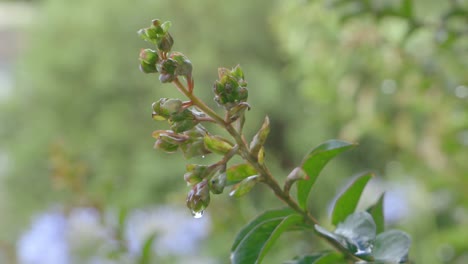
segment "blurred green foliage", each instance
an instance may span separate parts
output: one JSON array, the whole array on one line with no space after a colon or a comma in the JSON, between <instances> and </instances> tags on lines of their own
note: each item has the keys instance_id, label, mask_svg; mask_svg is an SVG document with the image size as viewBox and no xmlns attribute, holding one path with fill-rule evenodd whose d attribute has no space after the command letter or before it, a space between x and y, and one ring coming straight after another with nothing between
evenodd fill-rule
<instances>
[{"instance_id":1,"label":"blurred green foliage","mask_svg":"<svg viewBox=\"0 0 468 264\"><path fill-rule=\"evenodd\" d=\"M37 5L38 15L26 34L26 49L17 66L17 86L10 101L0 104L0 149L6 151L10 162L7 181L8 194L0 222L0 239L13 241L29 221L29 216L54 204L89 205L101 207L140 207L153 204L183 204L184 191L182 159L152 150L151 132L159 126L150 119L151 103L161 97L174 97L178 92L162 84L154 76L141 74L138 69L138 53L143 44L136 36L136 30L155 17L175 22L171 32L176 40L174 47L188 56L194 65L195 91L208 102L218 66L231 67L241 63L249 85L250 104L254 107L247 115L246 132L253 135L265 114L270 115L272 131L267 144L267 161L279 179L297 165L309 148L332 137L359 142L360 146L334 163L318 183L322 187L313 189L314 213L326 218L327 202L347 180L343 178L364 168L376 170L385 180L403 185L417 186L410 195L410 211L400 226L412 236L414 242L410 257L419 263L461 263L467 254L468 195L465 190L468 184L468 83L467 24L465 13L468 7L467 1L390 1L392 5L379 1L279 1L274 4L269 1L123 1L116 3L89 0L77 1L46 0ZM231 240L239 227L273 200L272 195L259 187L244 200L218 199L211 206L214 233L205 248L211 256L219 258L221 263L227 259ZM321 245L298 243L294 249L275 247L272 252L286 255L306 253ZM314 237L301 237L305 241L314 241Z\"/></svg>"}]
</instances>

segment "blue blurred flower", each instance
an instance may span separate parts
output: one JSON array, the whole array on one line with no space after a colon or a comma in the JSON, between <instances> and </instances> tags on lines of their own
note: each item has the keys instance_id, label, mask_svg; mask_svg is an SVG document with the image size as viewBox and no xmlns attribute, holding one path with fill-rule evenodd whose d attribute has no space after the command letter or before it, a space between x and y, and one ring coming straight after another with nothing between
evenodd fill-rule
<instances>
[{"instance_id":1,"label":"blue blurred flower","mask_svg":"<svg viewBox=\"0 0 468 264\"><path fill-rule=\"evenodd\" d=\"M18 241L17 249L18 259L21 264L66 264L70 263L69 249L67 241L67 220L63 214L59 212L48 212L37 217L33 222L31 229L24 234Z\"/></svg>"}]
</instances>

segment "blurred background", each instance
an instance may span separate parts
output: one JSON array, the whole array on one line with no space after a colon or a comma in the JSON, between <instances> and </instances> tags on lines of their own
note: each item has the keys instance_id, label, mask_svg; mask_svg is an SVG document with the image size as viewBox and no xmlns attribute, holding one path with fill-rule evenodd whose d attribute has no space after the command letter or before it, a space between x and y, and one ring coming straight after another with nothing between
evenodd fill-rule
<instances>
[{"instance_id":1,"label":"blurred background","mask_svg":"<svg viewBox=\"0 0 468 264\"><path fill-rule=\"evenodd\" d=\"M162 97L180 97L172 86L160 84L156 75L145 75L138 70L138 50L149 46L137 36L136 30L148 26L152 18L173 21L171 32L175 41L174 50L184 52L193 62L197 94L213 106L211 87L217 76L217 67L242 65L249 85L251 111L247 114L246 133L251 137L259 127L265 115L270 115L272 130L267 146L267 162L278 179L283 179L311 148L326 140L335 138L359 143L359 147L330 162L309 197L315 201L311 210L323 223L328 222L330 204L356 173L371 170L377 173L362 199L362 209L374 202L385 191L385 211L388 228L400 228L414 238L409 257L417 263L468 263L468 36L468 0L370 0L216 1L148 0L126 1L13 0L0 2L0 263L42 264L111 263L228 263L231 244L237 231L262 210L283 206L268 189L260 185L244 199L234 199L225 194L214 197L204 218L193 219L185 207L186 185L183 179L185 160L179 155L168 155L153 149L152 130L166 129L166 124L151 121L151 103ZM264 263L277 263L305 253L328 248L311 233L290 234L281 238ZM191 161L209 164L215 157ZM149 253L153 262L145 262L144 252Z\"/></svg>"}]
</instances>

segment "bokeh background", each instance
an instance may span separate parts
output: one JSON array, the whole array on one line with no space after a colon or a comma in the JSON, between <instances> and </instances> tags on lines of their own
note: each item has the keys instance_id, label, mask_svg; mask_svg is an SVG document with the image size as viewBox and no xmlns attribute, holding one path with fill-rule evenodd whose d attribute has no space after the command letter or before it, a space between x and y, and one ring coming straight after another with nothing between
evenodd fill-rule
<instances>
[{"instance_id":1,"label":"bokeh background","mask_svg":"<svg viewBox=\"0 0 468 264\"><path fill-rule=\"evenodd\" d=\"M314 206L310 209L323 222L328 222L330 202L357 173L373 169L377 174L362 200L363 209L386 191L385 210L388 228L399 228L411 234L413 241L410 256L416 263L468 263L468 1L411 0L219 1L146 0L126 1L15 0L0 2L0 263L42 264L101 263L145 263L141 252L150 252L152 263L229 263L229 248L236 232L262 210L283 206L271 192L260 185L244 199L234 199L225 194L214 197L204 218L194 220L184 206L187 189L183 177L185 160L179 155L168 155L153 149L152 131L166 126L151 120L151 103L162 97L179 97L173 86L160 84L156 75L145 75L138 70L139 49L149 46L136 35L137 29L148 26L152 18L173 21L174 50L185 53L193 63L197 94L213 106L211 86L217 75L217 67L242 65L249 85L251 110L247 115L246 134L253 135L266 114L272 121L272 132L267 143L267 161L277 178L283 179L312 147L332 137L359 143L359 147L341 156L328 165L313 191ZM311 233L291 234L281 239L264 262L279 263L294 256L327 248ZM209 164L215 156L192 161ZM152 238L151 251L144 248Z\"/></svg>"}]
</instances>

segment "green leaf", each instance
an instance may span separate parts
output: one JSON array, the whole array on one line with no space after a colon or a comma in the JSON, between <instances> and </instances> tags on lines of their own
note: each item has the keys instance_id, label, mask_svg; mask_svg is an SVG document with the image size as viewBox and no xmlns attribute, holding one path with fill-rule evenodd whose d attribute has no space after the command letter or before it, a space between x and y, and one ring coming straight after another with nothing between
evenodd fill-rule
<instances>
[{"instance_id":1,"label":"green leaf","mask_svg":"<svg viewBox=\"0 0 468 264\"><path fill-rule=\"evenodd\" d=\"M347 150L352 148L357 145L342 141L334 140L330 140L318 146L311 151L304 159L301 165L302 169L308 174L309 178L308 180L300 181L297 184L297 194L298 202L301 207L305 209L307 204L307 200L311 189L321 171L330 160L339 154Z\"/></svg>"},{"instance_id":2,"label":"green leaf","mask_svg":"<svg viewBox=\"0 0 468 264\"><path fill-rule=\"evenodd\" d=\"M234 185L229 195L238 198L243 196L252 190L253 187L259 182L259 178L258 175L254 175L248 177L240 182Z\"/></svg>"},{"instance_id":3,"label":"green leaf","mask_svg":"<svg viewBox=\"0 0 468 264\"><path fill-rule=\"evenodd\" d=\"M360 256L370 256L372 249L372 244L376 237L376 226L374 221L372 217L369 213L365 212L358 212L352 214L348 216L344 222L338 224L338 226L334 232L334 234L345 238L346 242L345 247L351 252L355 255Z\"/></svg>"},{"instance_id":4,"label":"green leaf","mask_svg":"<svg viewBox=\"0 0 468 264\"><path fill-rule=\"evenodd\" d=\"M204 138L204 142L206 149L207 149L212 152L218 154L223 155L229 152L232 148L232 146L221 138L222 137L216 136L212 136L207 134Z\"/></svg>"},{"instance_id":5,"label":"green leaf","mask_svg":"<svg viewBox=\"0 0 468 264\"><path fill-rule=\"evenodd\" d=\"M385 194L383 193L375 204L369 207L367 210L372 216L376 225L376 229L377 233L379 233L383 232L385 228L384 211L383 203Z\"/></svg>"},{"instance_id":6,"label":"green leaf","mask_svg":"<svg viewBox=\"0 0 468 264\"><path fill-rule=\"evenodd\" d=\"M142 251L142 253L138 262L140 264L148 264L152 263L151 260L152 246L154 241L156 237L156 234L151 234L145 242Z\"/></svg>"},{"instance_id":7,"label":"green leaf","mask_svg":"<svg viewBox=\"0 0 468 264\"><path fill-rule=\"evenodd\" d=\"M226 172L227 178L227 185L231 185L241 181L250 176L255 175L257 174L256 170L249 164L245 163L243 164L239 164L229 167Z\"/></svg>"},{"instance_id":8,"label":"green leaf","mask_svg":"<svg viewBox=\"0 0 468 264\"><path fill-rule=\"evenodd\" d=\"M407 233L397 230L390 230L385 232L378 235L374 243L373 256L377 261L394 262L399 263L407 261L408 256L408 252L411 245L411 239Z\"/></svg>"},{"instance_id":9,"label":"green leaf","mask_svg":"<svg viewBox=\"0 0 468 264\"><path fill-rule=\"evenodd\" d=\"M347 189L346 191L339 196L335 204L332 215L332 223L335 225L345 220L347 216L354 212L360 199L360 197L364 188L368 182L373 176L373 173L368 173L361 176L352 183Z\"/></svg>"},{"instance_id":10,"label":"green leaf","mask_svg":"<svg viewBox=\"0 0 468 264\"><path fill-rule=\"evenodd\" d=\"M316 253L318 254L300 256L286 262L283 264L332 264L347 263L342 261L344 261L343 255L340 254L336 252L324 252L320 253Z\"/></svg>"},{"instance_id":11,"label":"green leaf","mask_svg":"<svg viewBox=\"0 0 468 264\"><path fill-rule=\"evenodd\" d=\"M298 214L289 214L291 215L267 219L259 223L250 230L237 245L231 254L231 263L235 264L254 263L261 263L267 252L280 236L283 233L289 229L290 227L303 221L303 217Z\"/></svg>"},{"instance_id":12,"label":"green leaf","mask_svg":"<svg viewBox=\"0 0 468 264\"><path fill-rule=\"evenodd\" d=\"M244 237L253 229L259 224L264 221L275 218L281 217L285 217L294 213L294 210L293 210L289 208L285 208L283 209L269 210L259 215L253 220L241 229L237 235L231 248L231 251L235 251L237 247Z\"/></svg>"}]
</instances>

